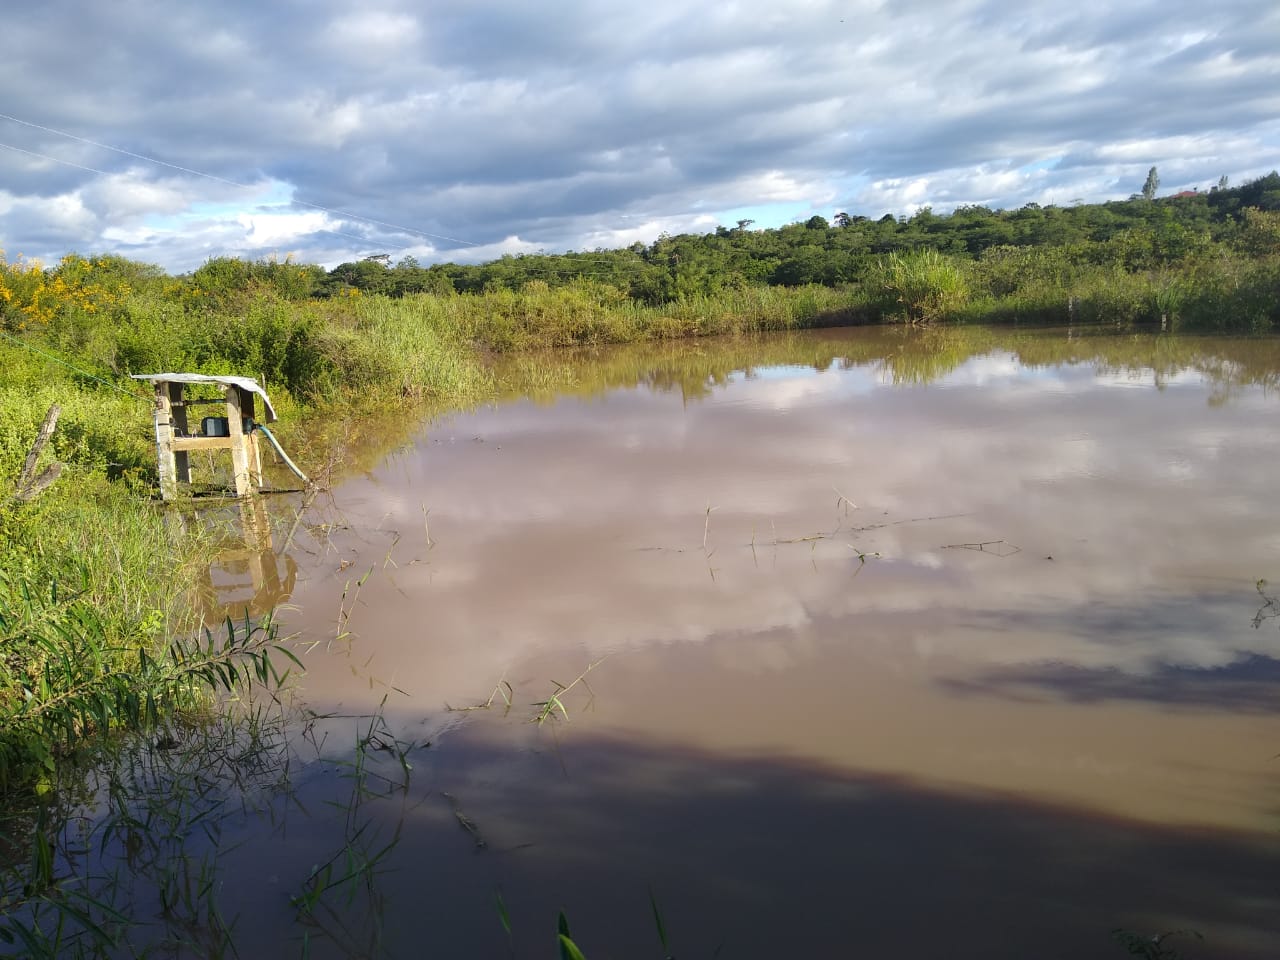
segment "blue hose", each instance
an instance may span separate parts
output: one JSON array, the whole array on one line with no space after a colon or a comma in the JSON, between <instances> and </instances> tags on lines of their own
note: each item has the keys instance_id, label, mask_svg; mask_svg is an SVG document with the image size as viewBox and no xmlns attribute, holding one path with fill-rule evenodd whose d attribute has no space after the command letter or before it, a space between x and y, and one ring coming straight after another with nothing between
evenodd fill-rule
<instances>
[{"instance_id":1,"label":"blue hose","mask_svg":"<svg viewBox=\"0 0 1280 960\"><path fill-rule=\"evenodd\" d=\"M264 434L277 453L294 474L298 476L304 483L309 483L309 480L293 462L284 451L274 436L266 426L260 423L254 422L252 427Z\"/></svg>"}]
</instances>

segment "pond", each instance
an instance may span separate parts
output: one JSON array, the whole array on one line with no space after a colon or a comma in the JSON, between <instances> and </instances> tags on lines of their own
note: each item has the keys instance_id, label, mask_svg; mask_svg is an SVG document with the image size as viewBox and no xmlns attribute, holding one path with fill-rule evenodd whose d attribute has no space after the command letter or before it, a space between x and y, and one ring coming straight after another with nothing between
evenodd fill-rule
<instances>
[{"instance_id":1,"label":"pond","mask_svg":"<svg viewBox=\"0 0 1280 960\"><path fill-rule=\"evenodd\" d=\"M284 622L308 668L298 684L313 761L295 747L290 790L224 828L220 909L235 921L239 955L554 956L560 910L587 957L978 956L993 958L1124 956L1112 932L1197 931L1166 942L1191 957L1271 958L1280 942L1280 632L1263 578L1280 578L1275 478L1280 474L1280 341L1072 332L851 330L525 358L500 370L510 396L492 406L431 422L366 472L335 487L288 536ZM289 899L311 890L317 902L301 924ZM307 881L332 856L329 883Z\"/></svg>"}]
</instances>

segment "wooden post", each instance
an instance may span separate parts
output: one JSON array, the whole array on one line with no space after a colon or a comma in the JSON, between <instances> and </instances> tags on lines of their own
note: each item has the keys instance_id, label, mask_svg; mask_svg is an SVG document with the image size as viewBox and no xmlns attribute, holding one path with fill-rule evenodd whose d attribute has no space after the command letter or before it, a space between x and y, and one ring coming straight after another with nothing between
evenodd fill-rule
<instances>
[{"instance_id":1,"label":"wooden post","mask_svg":"<svg viewBox=\"0 0 1280 960\"><path fill-rule=\"evenodd\" d=\"M162 499L171 500L176 498L176 465L175 454L172 446L173 432L171 417L171 408L167 383L156 380L155 389L154 427L157 449L159 481Z\"/></svg>"},{"instance_id":2,"label":"wooden post","mask_svg":"<svg viewBox=\"0 0 1280 960\"><path fill-rule=\"evenodd\" d=\"M168 383L168 392L171 414L171 421L178 435L185 437L189 435L187 412L183 398L184 385L180 382ZM191 479L190 475L189 456L187 451L183 450L174 452L177 482L189 484Z\"/></svg>"},{"instance_id":3,"label":"wooden post","mask_svg":"<svg viewBox=\"0 0 1280 960\"><path fill-rule=\"evenodd\" d=\"M248 496L253 490L246 440L243 429L243 417L239 387L229 384L226 388L226 402L235 491L238 497Z\"/></svg>"},{"instance_id":4,"label":"wooden post","mask_svg":"<svg viewBox=\"0 0 1280 960\"><path fill-rule=\"evenodd\" d=\"M255 490L260 491L263 483L262 464L258 433L254 431L248 435L250 464Z\"/></svg>"},{"instance_id":5,"label":"wooden post","mask_svg":"<svg viewBox=\"0 0 1280 960\"><path fill-rule=\"evenodd\" d=\"M251 481L255 490L260 490L262 486L262 464L257 431L252 431L245 437L247 459L248 459ZM255 395L250 391L242 391L240 394L241 406L244 416L250 420L256 422Z\"/></svg>"}]
</instances>

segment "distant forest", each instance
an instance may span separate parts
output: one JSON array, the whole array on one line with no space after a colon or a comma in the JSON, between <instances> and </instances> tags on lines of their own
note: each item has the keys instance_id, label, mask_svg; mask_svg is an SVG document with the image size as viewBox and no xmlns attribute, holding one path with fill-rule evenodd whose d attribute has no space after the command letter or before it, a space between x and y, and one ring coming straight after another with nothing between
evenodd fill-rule
<instances>
[{"instance_id":1,"label":"distant forest","mask_svg":"<svg viewBox=\"0 0 1280 960\"><path fill-rule=\"evenodd\" d=\"M840 212L830 221L820 216L779 228L755 229L748 219L704 235L663 235L650 245L638 243L624 249L508 256L482 265L437 264L425 268L409 257L394 263L389 255L376 255L327 270L315 266L291 285L296 296L335 296L357 290L364 294L472 293L519 288L531 281L542 281L555 288L583 278L610 285L626 297L653 305L750 285L793 286L812 284L834 287L860 282L881 255L925 249L965 259L979 259L994 248L1056 247L1074 261L1093 264L1120 263L1130 270L1156 268L1207 251L1214 243L1234 244L1242 234L1242 210L1280 211L1280 173L1273 172L1247 184L1150 199L1137 195L1129 200L1063 207L1032 204L1011 211L970 205L940 216L927 207L910 217L883 216L878 219ZM211 274L273 273L271 265L218 260L196 271L193 279L216 279ZM221 282L249 279L226 275Z\"/></svg>"}]
</instances>

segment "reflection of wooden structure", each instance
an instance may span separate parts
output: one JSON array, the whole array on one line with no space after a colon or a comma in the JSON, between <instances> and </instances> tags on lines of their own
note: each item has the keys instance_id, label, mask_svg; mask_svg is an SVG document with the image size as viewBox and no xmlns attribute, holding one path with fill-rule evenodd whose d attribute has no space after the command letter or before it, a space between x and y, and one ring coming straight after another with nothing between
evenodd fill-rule
<instances>
[{"instance_id":1,"label":"reflection of wooden structure","mask_svg":"<svg viewBox=\"0 0 1280 960\"><path fill-rule=\"evenodd\" d=\"M230 450L235 491L237 496L244 497L260 488L262 483L262 462L256 434L253 430L256 414L256 398L261 397L264 423L275 422L276 415L264 390L253 378L179 373L135 375L133 378L153 383L155 390L154 421L161 493L163 500L176 498L179 483L190 483L189 452L201 450ZM192 434L188 407L205 404L224 405L225 417L205 418L205 423L217 428L216 432ZM222 387L223 399L203 400L184 399L184 387L190 384L215 384Z\"/></svg>"},{"instance_id":2,"label":"reflection of wooden structure","mask_svg":"<svg viewBox=\"0 0 1280 960\"><path fill-rule=\"evenodd\" d=\"M298 565L290 555L279 556L274 552L270 523L263 501L259 497L242 501L240 507L241 529L240 543L220 551L198 577L197 592L204 622L212 625L230 618L235 622L247 618L255 622L289 599L296 582Z\"/></svg>"}]
</instances>

